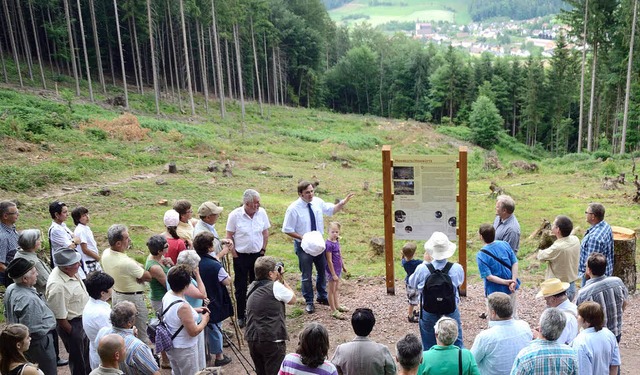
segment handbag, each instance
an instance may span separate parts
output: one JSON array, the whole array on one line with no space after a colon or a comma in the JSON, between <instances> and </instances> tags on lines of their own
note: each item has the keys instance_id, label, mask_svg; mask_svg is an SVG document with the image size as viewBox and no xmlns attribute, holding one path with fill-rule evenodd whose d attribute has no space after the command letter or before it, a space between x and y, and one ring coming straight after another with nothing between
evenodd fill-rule
<instances>
[{"instance_id":1,"label":"handbag","mask_svg":"<svg viewBox=\"0 0 640 375\"><path fill-rule=\"evenodd\" d=\"M173 348L172 342L185 326L181 325L172 335L163 319L163 317L171 307L178 303L184 303L184 300L176 300L169 305L158 317L150 320L147 328L147 332L152 342L155 343L156 352L162 352Z\"/></svg>"}]
</instances>

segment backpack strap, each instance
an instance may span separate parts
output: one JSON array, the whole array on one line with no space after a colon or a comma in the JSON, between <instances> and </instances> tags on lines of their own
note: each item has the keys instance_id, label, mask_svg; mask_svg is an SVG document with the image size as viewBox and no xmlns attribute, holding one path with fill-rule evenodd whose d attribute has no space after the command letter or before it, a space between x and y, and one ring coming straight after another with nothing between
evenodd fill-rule
<instances>
[{"instance_id":1,"label":"backpack strap","mask_svg":"<svg viewBox=\"0 0 640 375\"><path fill-rule=\"evenodd\" d=\"M507 263L500 259L496 256L484 248L480 251L488 255L497 261L510 271L511 271L511 269L512 265L508 265Z\"/></svg>"},{"instance_id":2,"label":"backpack strap","mask_svg":"<svg viewBox=\"0 0 640 375\"><path fill-rule=\"evenodd\" d=\"M459 375L462 375L463 371L462 366L462 349L458 348L458 359L459 371Z\"/></svg>"},{"instance_id":3,"label":"backpack strap","mask_svg":"<svg viewBox=\"0 0 640 375\"><path fill-rule=\"evenodd\" d=\"M163 311L159 317L159 318L162 322L162 318L171 307L178 303L182 303L181 302L185 303L187 302L181 299L173 302L165 309ZM184 327L184 325L181 325L175 333L171 336L171 340L175 339Z\"/></svg>"},{"instance_id":4,"label":"backpack strap","mask_svg":"<svg viewBox=\"0 0 640 375\"><path fill-rule=\"evenodd\" d=\"M449 262L447 262L445 266L442 270L442 272L448 274L451 269L453 265L453 263Z\"/></svg>"},{"instance_id":5,"label":"backpack strap","mask_svg":"<svg viewBox=\"0 0 640 375\"><path fill-rule=\"evenodd\" d=\"M426 265L429 270L431 274L435 273L436 269L434 267L431 263L427 263Z\"/></svg>"}]
</instances>

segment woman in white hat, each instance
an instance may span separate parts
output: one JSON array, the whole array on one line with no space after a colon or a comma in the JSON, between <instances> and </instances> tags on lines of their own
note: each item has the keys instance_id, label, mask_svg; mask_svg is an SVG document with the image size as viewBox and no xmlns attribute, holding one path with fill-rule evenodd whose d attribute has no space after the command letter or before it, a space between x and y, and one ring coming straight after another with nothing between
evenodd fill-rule
<instances>
[{"instance_id":1,"label":"woman in white hat","mask_svg":"<svg viewBox=\"0 0 640 375\"><path fill-rule=\"evenodd\" d=\"M432 259L432 263L425 262L417 267L408 282L409 286L418 290L422 296L421 316L419 324L423 347L425 351L436 345L436 338L434 328L437 321L445 315L457 321L459 334L453 344L463 349L463 336L459 311L458 307L459 301L458 287L463 283L465 275L461 264L448 262L448 258L455 254L456 244L449 241L447 235L441 232L434 232L424 246L426 252ZM445 273L449 277L451 286L450 292L446 287L438 291L432 285L436 280L440 280ZM429 280L433 275L438 275L430 281ZM430 287L423 293L425 286Z\"/></svg>"}]
</instances>

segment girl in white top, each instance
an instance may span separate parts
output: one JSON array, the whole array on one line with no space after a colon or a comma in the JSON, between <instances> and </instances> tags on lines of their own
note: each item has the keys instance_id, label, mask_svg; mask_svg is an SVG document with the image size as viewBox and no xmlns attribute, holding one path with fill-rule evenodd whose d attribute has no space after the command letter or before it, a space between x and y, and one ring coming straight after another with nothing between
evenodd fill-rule
<instances>
[{"instance_id":1,"label":"girl in white top","mask_svg":"<svg viewBox=\"0 0 640 375\"><path fill-rule=\"evenodd\" d=\"M172 334L180 330L179 334L173 339L173 348L167 351L168 356L172 367L172 375L192 375L201 370L193 359L198 357L198 335L204 334L203 331L209 321L210 316L208 308L205 307L193 308L186 302L184 292L191 283L191 276L188 269L185 265L177 265L170 270L167 276L168 282L171 290L167 292L163 298L163 310L167 309L174 301L185 301L182 303L177 303L169 308L165 313L163 320ZM198 313L202 314L200 322L196 323L198 320Z\"/></svg>"},{"instance_id":2,"label":"girl in white top","mask_svg":"<svg viewBox=\"0 0 640 375\"><path fill-rule=\"evenodd\" d=\"M80 239L80 244L75 248L82 256L82 267L86 274L95 271L102 271L101 267L99 263L100 259L98 247L91 229L87 225L90 219L88 209L82 206L79 206L73 210L71 214L75 226L74 235Z\"/></svg>"},{"instance_id":3,"label":"girl in white top","mask_svg":"<svg viewBox=\"0 0 640 375\"><path fill-rule=\"evenodd\" d=\"M44 375L44 373L35 365L28 362L23 354L30 348L31 338L29 332L28 327L22 324L9 324L0 330L0 357L0 373L10 375Z\"/></svg>"}]
</instances>

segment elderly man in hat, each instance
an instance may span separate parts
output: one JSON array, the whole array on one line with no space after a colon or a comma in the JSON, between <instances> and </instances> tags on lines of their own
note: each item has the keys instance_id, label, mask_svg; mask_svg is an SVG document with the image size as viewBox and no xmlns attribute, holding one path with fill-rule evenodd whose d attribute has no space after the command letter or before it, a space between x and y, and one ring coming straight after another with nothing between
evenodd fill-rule
<instances>
[{"instance_id":1,"label":"elderly man in hat","mask_svg":"<svg viewBox=\"0 0 640 375\"><path fill-rule=\"evenodd\" d=\"M265 209L260 206L260 195L256 190L248 189L243 193L243 206L234 209L229 215L226 227L226 238L235 243L232 250L234 274L234 284L237 306L238 324L242 329L245 325L245 318L247 286L255 280L254 266L257 259L265 254L268 242L270 222Z\"/></svg>"},{"instance_id":2,"label":"elderly man in hat","mask_svg":"<svg viewBox=\"0 0 640 375\"><path fill-rule=\"evenodd\" d=\"M459 334L454 344L463 349L463 335L458 305L460 301L458 288L464 281L464 270L460 264L448 262L447 259L455 253L456 244L450 242L446 234L439 232L434 232L424 246L426 253L434 260L430 263L426 261L417 267L408 282L409 286L420 291L423 295L421 316L419 324L423 347L425 351L436 345L436 340L434 328L435 323L444 315L454 319L458 325ZM446 284L450 284L451 288L443 288L444 295L439 295L432 289L437 280L442 280L442 276L448 276L449 281L443 280ZM429 279L435 277L431 283ZM441 300L444 304L435 301Z\"/></svg>"},{"instance_id":3,"label":"elderly man in hat","mask_svg":"<svg viewBox=\"0 0 640 375\"><path fill-rule=\"evenodd\" d=\"M7 276L13 279L14 283L7 288L4 299L5 316L8 323L20 323L26 325L29 329L31 337L31 344L25 355L30 362L38 363L40 369L46 374L56 374L56 353L54 347L54 341L57 337L54 333L56 322L53 313L34 287L36 283L38 274L33 261L22 258L14 258L7 268Z\"/></svg>"},{"instance_id":4,"label":"elderly man in hat","mask_svg":"<svg viewBox=\"0 0 640 375\"><path fill-rule=\"evenodd\" d=\"M54 260L57 265L51 273L46 285L46 295L47 301L57 321L57 331L69 355L69 364L72 375L84 375L91 372L89 354L89 341L84 331L82 323L82 313L89 298L84 282L79 278L78 271L80 267L81 255L73 248L63 248L54 253Z\"/></svg>"},{"instance_id":5,"label":"elderly man in hat","mask_svg":"<svg viewBox=\"0 0 640 375\"><path fill-rule=\"evenodd\" d=\"M569 288L569 283L560 280L556 278L552 278L544 281L541 285L541 290L537 293L536 298L544 298L547 306L547 308L556 308L563 312L566 316L566 324L558 340L559 343L570 344L577 335L578 334L577 311L577 306L568 299L567 292Z\"/></svg>"}]
</instances>

